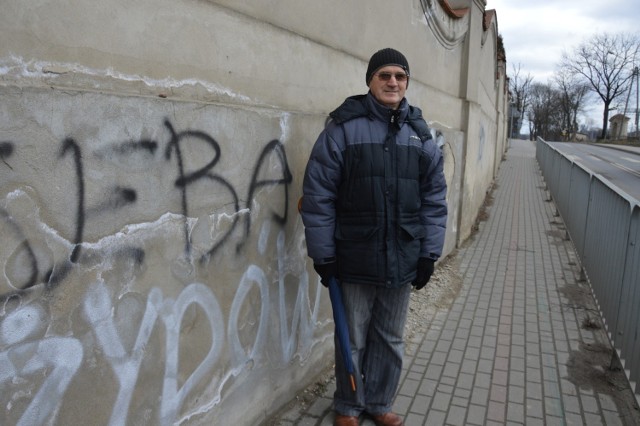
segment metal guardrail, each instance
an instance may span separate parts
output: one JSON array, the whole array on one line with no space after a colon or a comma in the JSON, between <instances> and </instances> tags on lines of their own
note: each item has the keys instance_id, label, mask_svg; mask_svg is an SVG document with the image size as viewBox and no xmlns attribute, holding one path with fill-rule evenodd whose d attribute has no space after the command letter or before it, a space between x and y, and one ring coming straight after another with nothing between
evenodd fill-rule
<instances>
[{"instance_id":1,"label":"metal guardrail","mask_svg":"<svg viewBox=\"0 0 640 426\"><path fill-rule=\"evenodd\" d=\"M536 148L536 157L547 186L565 225L579 257L582 268L586 275L599 308L612 344L617 353L638 400L640 393L640 204L601 176L588 170L578 163L572 161L538 137Z\"/></svg>"}]
</instances>

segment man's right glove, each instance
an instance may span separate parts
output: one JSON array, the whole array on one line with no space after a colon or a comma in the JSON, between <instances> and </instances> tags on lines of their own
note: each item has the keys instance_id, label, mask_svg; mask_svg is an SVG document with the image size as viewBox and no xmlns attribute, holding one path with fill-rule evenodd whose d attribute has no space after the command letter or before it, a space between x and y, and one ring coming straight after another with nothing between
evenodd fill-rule
<instances>
[{"instance_id":1,"label":"man's right glove","mask_svg":"<svg viewBox=\"0 0 640 426\"><path fill-rule=\"evenodd\" d=\"M436 263L432 260L424 257L420 257L418 261L416 279L412 283L416 290L420 290L427 284L431 277L434 271L434 265Z\"/></svg>"},{"instance_id":2,"label":"man's right glove","mask_svg":"<svg viewBox=\"0 0 640 426\"><path fill-rule=\"evenodd\" d=\"M337 261L333 261L328 263L322 264L314 264L314 268L315 270L321 278L321 283L327 288L332 277L337 277L338 272Z\"/></svg>"}]
</instances>

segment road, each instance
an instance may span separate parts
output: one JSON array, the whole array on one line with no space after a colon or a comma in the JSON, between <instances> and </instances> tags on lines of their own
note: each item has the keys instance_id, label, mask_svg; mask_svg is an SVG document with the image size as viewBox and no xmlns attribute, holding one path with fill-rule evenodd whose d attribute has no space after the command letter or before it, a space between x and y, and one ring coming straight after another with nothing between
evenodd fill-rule
<instances>
[{"instance_id":1,"label":"road","mask_svg":"<svg viewBox=\"0 0 640 426\"><path fill-rule=\"evenodd\" d=\"M601 176L636 200L640 200L640 148L610 145L600 145L564 142L548 142L552 147L560 151L568 158L575 162L579 163L588 170Z\"/></svg>"}]
</instances>

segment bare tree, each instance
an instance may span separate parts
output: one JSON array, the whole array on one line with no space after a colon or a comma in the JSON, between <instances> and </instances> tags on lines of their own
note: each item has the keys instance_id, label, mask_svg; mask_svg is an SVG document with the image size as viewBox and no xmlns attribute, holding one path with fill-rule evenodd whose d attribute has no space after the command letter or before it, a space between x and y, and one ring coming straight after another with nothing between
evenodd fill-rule
<instances>
[{"instance_id":1,"label":"bare tree","mask_svg":"<svg viewBox=\"0 0 640 426\"><path fill-rule=\"evenodd\" d=\"M634 65L637 61L640 46L638 34L614 34L602 33L594 36L581 44L574 50L572 55L563 54L561 67L569 70L577 76L581 77L600 98L604 104L602 133L601 138L606 138L607 128L611 103L619 96L625 92L632 78Z\"/></svg>"},{"instance_id":2,"label":"bare tree","mask_svg":"<svg viewBox=\"0 0 640 426\"><path fill-rule=\"evenodd\" d=\"M523 116L524 118L528 105L528 101L529 91L533 78L530 74L523 76L520 75L521 69L521 64L516 65L512 63L513 73L509 80L509 90L513 100L512 102L519 114L519 119L516 120L512 120L511 137L515 137L515 135L519 135Z\"/></svg>"},{"instance_id":3,"label":"bare tree","mask_svg":"<svg viewBox=\"0 0 640 426\"><path fill-rule=\"evenodd\" d=\"M561 93L549 84L535 83L531 85L529 92L530 105L527 113L527 117L530 124L530 133L533 141L539 136L546 140L560 140L562 133L562 115L560 106L561 98Z\"/></svg>"},{"instance_id":4,"label":"bare tree","mask_svg":"<svg viewBox=\"0 0 640 426\"><path fill-rule=\"evenodd\" d=\"M559 97L559 106L562 118L561 126L567 140L574 140L578 131L578 123L577 121L578 113L582 111L588 94L590 89L589 85L580 79L576 79L574 74L571 69L560 67L553 77L553 82L558 91Z\"/></svg>"}]
</instances>

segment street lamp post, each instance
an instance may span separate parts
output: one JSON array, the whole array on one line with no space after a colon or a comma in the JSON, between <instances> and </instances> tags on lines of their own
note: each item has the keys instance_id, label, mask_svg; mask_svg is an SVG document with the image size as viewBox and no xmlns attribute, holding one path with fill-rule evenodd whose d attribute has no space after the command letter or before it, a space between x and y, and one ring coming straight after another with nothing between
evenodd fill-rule
<instances>
[{"instance_id":1,"label":"street lamp post","mask_svg":"<svg viewBox=\"0 0 640 426\"><path fill-rule=\"evenodd\" d=\"M639 120L639 99L640 91L638 82L639 74L639 68L636 66L634 69L634 75L636 82L636 101L635 122L635 135L637 139L640 135L638 128Z\"/></svg>"},{"instance_id":2,"label":"street lamp post","mask_svg":"<svg viewBox=\"0 0 640 426\"><path fill-rule=\"evenodd\" d=\"M629 100L633 86L635 80L636 84L636 89L638 85L638 67L636 66L633 70L628 92L625 104L624 113L622 117L622 122L618 131L618 139L620 139L622 134L623 128L625 124L626 116L627 113ZM636 127L636 132L637 130L638 122L638 118L637 105L636 108L636 119L635 123ZM638 102L636 98L636 104Z\"/></svg>"}]
</instances>

